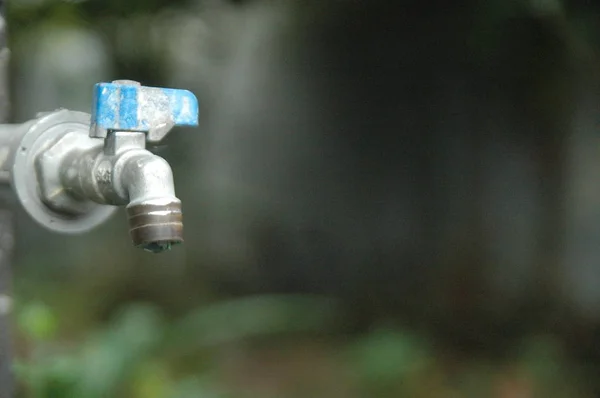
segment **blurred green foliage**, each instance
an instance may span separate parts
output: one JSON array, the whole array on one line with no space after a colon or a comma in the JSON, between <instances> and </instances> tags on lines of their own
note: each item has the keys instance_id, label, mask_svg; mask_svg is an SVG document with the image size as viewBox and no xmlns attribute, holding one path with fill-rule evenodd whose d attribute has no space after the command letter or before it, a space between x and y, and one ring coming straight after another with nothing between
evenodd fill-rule
<instances>
[{"instance_id":1,"label":"blurred green foliage","mask_svg":"<svg viewBox=\"0 0 600 398\"><path fill-rule=\"evenodd\" d=\"M414 393L415 388L414 383L420 383L424 381L423 377L429 375L429 369L433 360L429 345L421 337L406 333L400 333L394 330L382 329L373 332L355 343L348 349L350 354L348 363L354 366L367 396L388 396L392 392L398 396L407 396L406 394Z\"/></svg>"},{"instance_id":2,"label":"blurred green foliage","mask_svg":"<svg viewBox=\"0 0 600 398\"><path fill-rule=\"evenodd\" d=\"M155 308L146 304L129 305L118 314L103 328L90 333L74 344L63 343L56 331L61 325L52 310L38 303L23 306L19 311L19 330L26 338L29 353L15 366L20 382L25 386L26 396L39 398L70 397L117 397L148 398L304 396L302 391L310 386L298 387L294 382L286 389L269 393L269 387L256 392L242 383L223 383L230 371L218 360L223 352L251 353L260 367L260 349L250 350L245 344L256 347L256 341L267 341L271 349L286 346L282 336L296 336L301 344L308 337L325 340L325 358L334 359L329 365L341 369L342 377L331 377L328 382L341 391L348 390L356 397L477 397L482 396L507 397L511 396L561 398L592 396L584 390L585 383L556 341L542 336L527 339L515 353L502 360L497 358L465 359L458 353L441 352L424 335L395 328L379 328L361 336L356 336L342 344L326 337L332 330L332 303L328 300L290 296L267 296L233 300L207 306L171 323ZM318 382L314 374L303 382ZM272 384L277 385L277 378L285 376L273 374ZM313 364L318 367L322 357Z\"/></svg>"},{"instance_id":3,"label":"blurred green foliage","mask_svg":"<svg viewBox=\"0 0 600 398\"><path fill-rule=\"evenodd\" d=\"M50 308L42 303L33 303L24 307L19 316L18 322L24 333L37 341L45 340L54 337L57 329L57 320L56 316Z\"/></svg>"},{"instance_id":4,"label":"blurred green foliage","mask_svg":"<svg viewBox=\"0 0 600 398\"><path fill-rule=\"evenodd\" d=\"M224 397L210 381L211 368L191 366L183 376L174 373L181 361L193 356L202 359L195 363L211 362L211 347L239 342L247 339L327 330L332 315L330 302L316 298L275 296L251 298L220 303L197 310L177 322L167 322L156 308L145 304L130 305L117 314L105 328L84 338L83 342L72 347L63 347L60 340L50 340L55 334L59 321L51 309L38 303L23 306L19 312L19 330L28 340L30 355L16 366L17 373L31 397L87 397L91 398L124 396L133 397L186 397L191 396Z\"/></svg>"}]
</instances>

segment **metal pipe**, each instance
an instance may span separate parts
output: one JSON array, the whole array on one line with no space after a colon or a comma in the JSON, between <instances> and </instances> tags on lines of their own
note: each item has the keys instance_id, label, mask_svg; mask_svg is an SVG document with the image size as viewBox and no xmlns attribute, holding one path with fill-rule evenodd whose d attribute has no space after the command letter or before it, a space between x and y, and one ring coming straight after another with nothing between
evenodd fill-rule
<instances>
[{"instance_id":1,"label":"metal pipe","mask_svg":"<svg viewBox=\"0 0 600 398\"><path fill-rule=\"evenodd\" d=\"M6 184L10 183L11 172L14 156L15 153L20 141L27 129L29 123L24 124L0 124L0 184Z\"/></svg>"}]
</instances>

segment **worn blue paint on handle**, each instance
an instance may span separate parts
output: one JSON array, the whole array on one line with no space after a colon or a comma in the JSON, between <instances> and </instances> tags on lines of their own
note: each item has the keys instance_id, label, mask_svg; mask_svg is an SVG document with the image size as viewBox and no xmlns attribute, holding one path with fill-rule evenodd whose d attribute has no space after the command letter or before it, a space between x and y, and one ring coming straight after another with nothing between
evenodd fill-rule
<instances>
[{"instance_id":1,"label":"worn blue paint on handle","mask_svg":"<svg viewBox=\"0 0 600 398\"><path fill-rule=\"evenodd\" d=\"M119 89L120 93L119 102L119 119L118 117L119 124L118 128L125 130L133 130L139 127L139 115L138 108L139 110L138 97L138 87L134 86L121 86Z\"/></svg>"},{"instance_id":2,"label":"worn blue paint on handle","mask_svg":"<svg viewBox=\"0 0 600 398\"><path fill-rule=\"evenodd\" d=\"M198 126L198 101L194 94L186 90L150 87L131 84L111 83L100 83L95 85L91 122L94 127L106 130L139 131L147 132L154 127L166 123L173 126Z\"/></svg>"}]
</instances>

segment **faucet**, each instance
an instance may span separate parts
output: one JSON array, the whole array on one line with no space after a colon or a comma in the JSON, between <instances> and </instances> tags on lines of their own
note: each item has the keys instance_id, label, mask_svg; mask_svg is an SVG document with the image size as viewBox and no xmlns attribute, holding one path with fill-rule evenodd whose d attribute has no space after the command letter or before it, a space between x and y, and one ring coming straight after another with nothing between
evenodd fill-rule
<instances>
[{"instance_id":1,"label":"faucet","mask_svg":"<svg viewBox=\"0 0 600 398\"><path fill-rule=\"evenodd\" d=\"M55 232L75 234L88 231L106 221L119 206L126 206L130 236L135 246L155 253L164 251L183 241L181 201L176 197L171 167L167 161L147 150L145 146L160 142L175 126L198 126L198 102L194 95L186 90L146 87L137 82L126 80L118 80L110 83L95 84L91 114L62 109L37 115L35 119L19 124L0 124L0 180L11 183L21 204L29 215L42 226Z\"/></svg>"}]
</instances>

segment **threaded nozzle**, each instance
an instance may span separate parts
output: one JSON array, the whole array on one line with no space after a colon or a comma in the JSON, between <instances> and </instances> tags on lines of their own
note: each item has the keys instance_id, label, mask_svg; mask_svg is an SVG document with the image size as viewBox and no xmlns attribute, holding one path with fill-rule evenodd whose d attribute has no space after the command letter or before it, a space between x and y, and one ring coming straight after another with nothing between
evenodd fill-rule
<instances>
[{"instance_id":1,"label":"threaded nozzle","mask_svg":"<svg viewBox=\"0 0 600 398\"><path fill-rule=\"evenodd\" d=\"M147 251L157 253L169 250L172 246L183 242L183 228L181 206L181 202L178 201L165 204L138 204L127 207L128 218L130 229L130 235L134 245Z\"/></svg>"}]
</instances>

